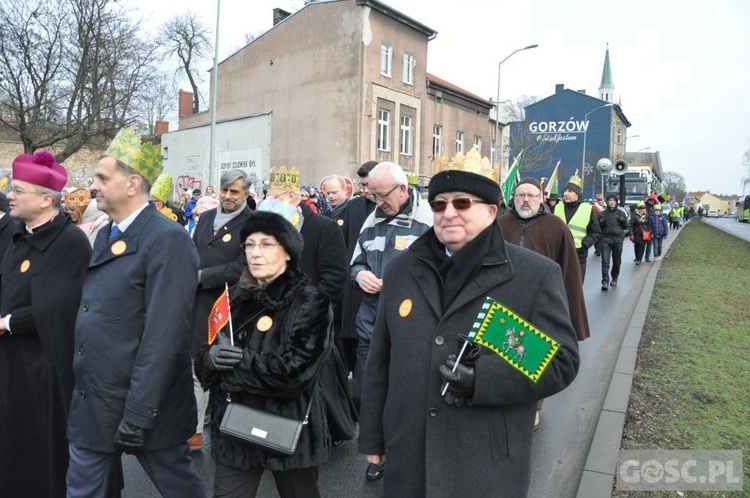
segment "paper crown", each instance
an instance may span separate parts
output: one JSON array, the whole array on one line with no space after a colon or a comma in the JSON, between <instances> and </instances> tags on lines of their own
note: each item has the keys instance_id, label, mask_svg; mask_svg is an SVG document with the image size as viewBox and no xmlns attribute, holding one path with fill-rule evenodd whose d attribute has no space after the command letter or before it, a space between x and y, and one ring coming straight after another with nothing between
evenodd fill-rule
<instances>
[{"instance_id":1,"label":"paper crown","mask_svg":"<svg viewBox=\"0 0 750 498\"><path fill-rule=\"evenodd\" d=\"M575 174L569 179L568 183L576 186L581 189L583 188L583 183L581 178L576 174Z\"/></svg>"},{"instance_id":2,"label":"paper crown","mask_svg":"<svg viewBox=\"0 0 750 498\"><path fill-rule=\"evenodd\" d=\"M87 190L83 189L79 189L65 194L65 204L70 206L79 207L87 207L91 200L91 195Z\"/></svg>"},{"instance_id":3,"label":"paper crown","mask_svg":"<svg viewBox=\"0 0 750 498\"><path fill-rule=\"evenodd\" d=\"M128 165L142 175L149 183L153 184L163 169L163 158L156 146L149 142L143 143L140 136L133 127L121 129L111 143L105 154L110 156Z\"/></svg>"},{"instance_id":4,"label":"paper crown","mask_svg":"<svg viewBox=\"0 0 750 498\"><path fill-rule=\"evenodd\" d=\"M407 180L407 184L417 186L419 183L419 176L417 173L411 172L405 172L406 174Z\"/></svg>"},{"instance_id":5,"label":"paper crown","mask_svg":"<svg viewBox=\"0 0 750 498\"><path fill-rule=\"evenodd\" d=\"M279 168L271 167L269 189L274 190L295 191L299 191L301 187L301 184L298 171L296 167L293 167L288 170L285 166Z\"/></svg>"},{"instance_id":6,"label":"paper crown","mask_svg":"<svg viewBox=\"0 0 750 498\"><path fill-rule=\"evenodd\" d=\"M443 156L437 156L433 163L433 173L436 174L445 171L462 171L477 174L485 177L497 182L499 177L499 167L492 165L487 157L482 157L476 147L474 147L466 154L458 153L451 158Z\"/></svg>"},{"instance_id":7,"label":"paper crown","mask_svg":"<svg viewBox=\"0 0 750 498\"><path fill-rule=\"evenodd\" d=\"M169 196L170 196L172 189L172 178L167 172L162 172L154 182L149 193L164 203L166 203Z\"/></svg>"}]
</instances>

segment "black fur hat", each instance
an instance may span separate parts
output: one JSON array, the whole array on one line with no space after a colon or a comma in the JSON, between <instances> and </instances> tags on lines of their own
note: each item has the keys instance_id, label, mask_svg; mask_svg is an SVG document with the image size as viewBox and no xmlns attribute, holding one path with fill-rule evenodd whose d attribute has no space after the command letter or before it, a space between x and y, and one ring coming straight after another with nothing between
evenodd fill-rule
<instances>
[{"instance_id":1,"label":"black fur hat","mask_svg":"<svg viewBox=\"0 0 750 498\"><path fill-rule=\"evenodd\" d=\"M241 243L244 243L248 236L257 232L272 236L282 245L290 257L290 265L297 267L299 266L303 245L303 240L301 235L295 227L281 215L275 213L264 211L255 211L243 225L240 232Z\"/></svg>"}]
</instances>

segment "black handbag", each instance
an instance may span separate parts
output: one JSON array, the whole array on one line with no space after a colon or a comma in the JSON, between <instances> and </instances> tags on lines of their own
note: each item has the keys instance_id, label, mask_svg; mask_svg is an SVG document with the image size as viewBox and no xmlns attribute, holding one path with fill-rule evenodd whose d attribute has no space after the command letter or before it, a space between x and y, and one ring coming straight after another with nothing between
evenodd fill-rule
<instances>
[{"instance_id":1,"label":"black handbag","mask_svg":"<svg viewBox=\"0 0 750 498\"><path fill-rule=\"evenodd\" d=\"M285 417L262 410L231 402L230 394L227 395L228 404L219 428L220 432L237 439L269 450L288 455L292 455L296 449L303 426L307 425L312 404L312 393L311 393L305 415L302 421Z\"/></svg>"}]
</instances>

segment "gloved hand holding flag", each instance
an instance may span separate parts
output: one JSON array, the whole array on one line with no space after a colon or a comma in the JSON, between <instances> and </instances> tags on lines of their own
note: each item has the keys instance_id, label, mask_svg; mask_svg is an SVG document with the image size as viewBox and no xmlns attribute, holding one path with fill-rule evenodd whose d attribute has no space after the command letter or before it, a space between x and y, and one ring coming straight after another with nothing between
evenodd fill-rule
<instances>
[{"instance_id":1,"label":"gloved hand holding flag","mask_svg":"<svg viewBox=\"0 0 750 498\"><path fill-rule=\"evenodd\" d=\"M214 342L219 331L228 323L230 324L230 331L229 335L231 345L233 345L233 334L231 320L230 302L227 283L225 283L225 288L224 290L213 306L208 319L208 343L210 346Z\"/></svg>"}]
</instances>

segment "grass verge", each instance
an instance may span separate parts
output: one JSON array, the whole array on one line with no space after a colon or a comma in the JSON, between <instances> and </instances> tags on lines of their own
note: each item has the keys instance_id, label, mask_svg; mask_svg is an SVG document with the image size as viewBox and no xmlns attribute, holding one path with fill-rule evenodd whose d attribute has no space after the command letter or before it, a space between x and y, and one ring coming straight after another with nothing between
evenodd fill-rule
<instances>
[{"instance_id":1,"label":"grass verge","mask_svg":"<svg viewBox=\"0 0 750 498\"><path fill-rule=\"evenodd\" d=\"M744 490L735 492L613 492L615 497L703 496L750 497L750 335L750 243L696 220L685 226L661 263L640 344L622 442L622 449L699 450L743 450Z\"/></svg>"}]
</instances>

